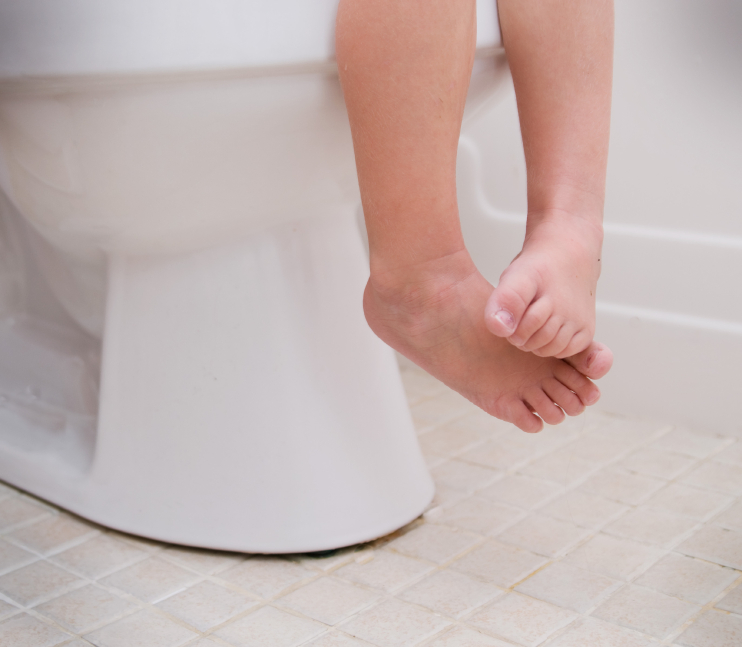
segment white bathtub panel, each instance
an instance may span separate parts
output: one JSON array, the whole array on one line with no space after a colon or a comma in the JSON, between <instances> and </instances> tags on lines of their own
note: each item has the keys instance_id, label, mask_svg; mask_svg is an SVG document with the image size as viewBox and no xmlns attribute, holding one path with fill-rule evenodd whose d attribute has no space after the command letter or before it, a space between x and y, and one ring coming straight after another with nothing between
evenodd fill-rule
<instances>
[{"instance_id":1,"label":"white bathtub panel","mask_svg":"<svg viewBox=\"0 0 742 647\"><path fill-rule=\"evenodd\" d=\"M599 289L597 338L611 347L617 358L612 372L599 383L604 394L597 408L617 413L661 419L698 428L742 433L735 405L742 391L742 288L729 277L742 277L742 251L733 238L691 237L680 232L609 224L606 228L603 275ZM479 145L464 137L459 148L459 198L465 239L478 267L493 285L521 247L525 229L525 216L499 210L490 203L484 189L489 170Z\"/></svg>"}]
</instances>

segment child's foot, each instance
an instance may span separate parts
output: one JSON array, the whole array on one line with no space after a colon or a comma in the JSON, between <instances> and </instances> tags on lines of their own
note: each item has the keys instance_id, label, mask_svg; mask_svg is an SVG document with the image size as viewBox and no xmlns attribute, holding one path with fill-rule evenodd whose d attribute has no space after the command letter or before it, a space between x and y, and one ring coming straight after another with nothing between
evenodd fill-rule
<instances>
[{"instance_id":1,"label":"child's foot","mask_svg":"<svg viewBox=\"0 0 742 647\"><path fill-rule=\"evenodd\" d=\"M595 325L595 298L597 281L600 273L602 230L581 217L555 213L544 217L528 234L522 250L501 276L499 284L490 297L485 310L486 327L495 335L506 338L514 346L542 357L567 358L587 350L589 355L601 350L601 369L608 365L603 374L610 368L609 350L600 344L592 348ZM592 377L600 376L585 372Z\"/></svg>"},{"instance_id":2,"label":"child's foot","mask_svg":"<svg viewBox=\"0 0 742 647\"><path fill-rule=\"evenodd\" d=\"M564 360L540 357L520 350L505 340L493 335L487 330L482 313L493 288L477 271L466 251L462 250L446 257L381 274L377 272L368 283L364 296L364 308L368 324L382 340L493 416L513 423L526 432L539 432L544 423L556 424L564 420L564 414L577 415L599 399L599 390L586 376ZM587 356L572 358L576 367L587 365Z\"/></svg>"}]
</instances>

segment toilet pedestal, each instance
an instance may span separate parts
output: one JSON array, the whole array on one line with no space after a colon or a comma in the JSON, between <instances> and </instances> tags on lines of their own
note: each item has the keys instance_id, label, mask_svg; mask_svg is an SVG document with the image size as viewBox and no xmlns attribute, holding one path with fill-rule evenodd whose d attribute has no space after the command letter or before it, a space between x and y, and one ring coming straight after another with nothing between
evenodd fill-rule
<instances>
[{"instance_id":1,"label":"toilet pedestal","mask_svg":"<svg viewBox=\"0 0 742 647\"><path fill-rule=\"evenodd\" d=\"M73 436L66 451L35 451L5 435L0 442L0 478L94 521L127 532L175 543L238 551L284 553L324 550L366 541L398 528L418 516L433 497L433 485L419 450L393 353L371 333L363 317L361 302L368 267L351 209L340 209L334 214L310 217L205 250L170 256L110 256L97 433Z\"/></svg>"}]
</instances>

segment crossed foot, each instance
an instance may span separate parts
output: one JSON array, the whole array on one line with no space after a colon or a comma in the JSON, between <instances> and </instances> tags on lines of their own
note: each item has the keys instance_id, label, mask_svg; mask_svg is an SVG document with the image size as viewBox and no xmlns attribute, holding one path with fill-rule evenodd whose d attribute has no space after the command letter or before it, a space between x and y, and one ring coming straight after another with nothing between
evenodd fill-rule
<instances>
[{"instance_id":1,"label":"crossed foot","mask_svg":"<svg viewBox=\"0 0 742 647\"><path fill-rule=\"evenodd\" d=\"M573 417L598 400L601 394L592 380L606 375L613 361L609 348L592 341L591 306L594 313L594 293L598 270L586 275L576 260L577 250L592 254L588 244L583 250L567 249L556 259L552 240L548 259L543 237L531 236L518 258L505 273L496 291L476 269L466 250L371 278L364 293L364 309L369 326L382 340L491 415L512 423L527 432L540 432L544 423L557 424L564 420L565 413ZM514 318L509 327L499 328L501 310L506 310ZM579 312L588 313L582 320L575 315Z\"/></svg>"},{"instance_id":2,"label":"crossed foot","mask_svg":"<svg viewBox=\"0 0 742 647\"><path fill-rule=\"evenodd\" d=\"M495 335L506 338L516 347L543 357L567 358L592 348L590 359L606 365L603 374L609 369L612 357L606 347L593 343L595 327L595 291L600 272L600 260L602 241L602 229L579 217L559 213L546 216L528 232L523 248L503 274L497 287L489 298L485 311L485 321L488 328Z\"/></svg>"}]
</instances>

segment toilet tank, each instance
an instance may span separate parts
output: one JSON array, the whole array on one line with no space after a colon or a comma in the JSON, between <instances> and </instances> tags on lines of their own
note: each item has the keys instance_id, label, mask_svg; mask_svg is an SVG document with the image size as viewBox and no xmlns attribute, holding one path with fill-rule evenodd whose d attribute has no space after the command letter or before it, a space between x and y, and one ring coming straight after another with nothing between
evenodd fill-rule
<instances>
[{"instance_id":1,"label":"toilet tank","mask_svg":"<svg viewBox=\"0 0 742 647\"><path fill-rule=\"evenodd\" d=\"M334 23L338 0L0 0L0 78L27 76L76 75L278 66L326 62L334 60ZM491 48L501 44L495 0L478 0L478 49Z\"/></svg>"}]
</instances>

